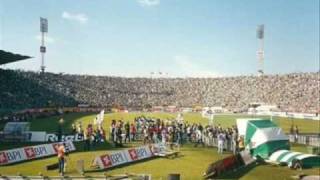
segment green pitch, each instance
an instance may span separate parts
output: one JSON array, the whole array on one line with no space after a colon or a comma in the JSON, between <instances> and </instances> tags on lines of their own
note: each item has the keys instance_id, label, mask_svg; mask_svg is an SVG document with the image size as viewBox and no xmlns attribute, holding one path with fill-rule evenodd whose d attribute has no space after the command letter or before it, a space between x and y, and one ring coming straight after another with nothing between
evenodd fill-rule
<instances>
[{"instance_id":1,"label":"green pitch","mask_svg":"<svg viewBox=\"0 0 320 180\"><path fill-rule=\"evenodd\" d=\"M165 179L169 173L180 173L183 179L200 179L209 164L222 158L230 154L218 155L215 148L194 148L190 143L181 148L181 157L174 159L169 159L157 158L106 171L96 172L89 172L85 174L88 176L102 175L105 173L109 175L129 173L142 174L151 174L154 179ZM282 167L266 164L255 167L249 171L244 171L228 176L229 178L244 179L287 179L294 175L301 174L318 174L318 169L309 169L301 171L292 170L286 167ZM18 173L25 175L38 175L40 172L45 175L58 175L57 171L46 171L44 166L57 162L56 156L51 158L41 159L13 165L0 167L0 174L5 175L15 175ZM66 175L78 175L76 168L76 161L82 158L85 162L85 170L91 170L90 165L93 159L97 156L105 153L109 151L120 150L113 148L110 144L106 143L95 146L93 151L87 152L83 152L83 143L75 143L78 151L69 155L68 159ZM288 133L291 124L298 125L301 133L315 133L319 132L319 121L279 118L274 118L274 121ZM137 116L142 115L164 119L176 118L176 114L162 113L114 113L110 114L106 114L103 126L108 133L111 119L122 119L125 121L132 121ZM70 132L72 123L82 122L84 128L88 124L93 122L95 114L79 113L65 114L63 117L65 121L64 126L64 132ZM59 116L41 119L35 119L31 121L31 129L37 131L57 132ZM224 127L229 127L236 124L234 119L244 117L252 117L243 115L216 115L214 122L220 124ZM190 123L198 123L207 124L209 120L202 118L200 114L189 113L184 115L184 119ZM7 149L24 146L31 144L1 143L0 149ZM292 149L297 151L306 152L307 147L299 145L293 145ZM133 144L126 144L126 147L135 146L140 144L140 142Z\"/></svg>"}]
</instances>

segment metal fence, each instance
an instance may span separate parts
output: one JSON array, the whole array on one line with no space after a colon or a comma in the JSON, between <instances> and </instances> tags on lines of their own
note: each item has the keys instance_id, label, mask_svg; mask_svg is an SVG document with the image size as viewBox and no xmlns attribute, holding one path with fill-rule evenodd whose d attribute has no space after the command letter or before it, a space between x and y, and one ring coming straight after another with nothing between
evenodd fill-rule
<instances>
[{"instance_id":1,"label":"metal fence","mask_svg":"<svg viewBox=\"0 0 320 180\"><path fill-rule=\"evenodd\" d=\"M312 146L319 147L320 145L320 136L318 135L296 135L290 134L288 135L289 137L289 141L293 143L302 144Z\"/></svg>"},{"instance_id":2,"label":"metal fence","mask_svg":"<svg viewBox=\"0 0 320 180\"><path fill-rule=\"evenodd\" d=\"M214 137L207 136L203 136L203 141L206 146L211 147L218 147L218 139ZM234 145L232 140L227 139L227 140L224 141L224 146L223 144L224 150L229 151L233 151L233 147Z\"/></svg>"}]
</instances>

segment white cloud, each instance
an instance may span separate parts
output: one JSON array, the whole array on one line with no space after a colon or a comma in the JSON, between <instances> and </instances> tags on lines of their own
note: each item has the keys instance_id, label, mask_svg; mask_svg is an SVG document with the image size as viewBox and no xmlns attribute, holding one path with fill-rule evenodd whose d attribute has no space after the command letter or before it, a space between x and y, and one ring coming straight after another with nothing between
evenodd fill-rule
<instances>
[{"instance_id":1,"label":"white cloud","mask_svg":"<svg viewBox=\"0 0 320 180\"><path fill-rule=\"evenodd\" d=\"M62 18L66 19L67 20L75 21L80 23L83 24L87 23L88 19L88 16L86 14L80 13L72 13L64 11L62 14Z\"/></svg>"},{"instance_id":2,"label":"white cloud","mask_svg":"<svg viewBox=\"0 0 320 180\"><path fill-rule=\"evenodd\" d=\"M50 43L55 43L56 41L56 39L50 36L46 35L45 36L45 42ZM35 35L35 39L41 41L41 37L42 39L41 35L37 35L36 37Z\"/></svg>"},{"instance_id":3,"label":"white cloud","mask_svg":"<svg viewBox=\"0 0 320 180\"><path fill-rule=\"evenodd\" d=\"M177 65L178 69L176 70L181 72L181 74L179 75L190 77L217 77L221 76L220 74L214 71L208 69L210 68L206 67L205 67L198 63L195 62L197 62L196 60L192 60L191 58L187 56L177 55L178 56L174 56L173 60Z\"/></svg>"},{"instance_id":4,"label":"white cloud","mask_svg":"<svg viewBox=\"0 0 320 180\"><path fill-rule=\"evenodd\" d=\"M140 5L145 7L146 6L155 6L160 4L160 0L137 0L137 1Z\"/></svg>"}]
</instances>

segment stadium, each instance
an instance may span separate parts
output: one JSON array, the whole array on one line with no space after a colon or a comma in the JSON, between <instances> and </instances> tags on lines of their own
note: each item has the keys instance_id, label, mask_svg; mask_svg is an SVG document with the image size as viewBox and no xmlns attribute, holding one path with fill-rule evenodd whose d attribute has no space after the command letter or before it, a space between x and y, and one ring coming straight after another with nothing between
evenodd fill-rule
<instances>
[{"instance_id":1,"label":"stadium","mask_svg":"<svg viewBox=\"0 0 320 180\"><path fill-rule=\"evenodd\" d=\"M12 45L5 40L7 33L1 28L0 71L0 179L139 179L143 180L160 179L176 180L181 179L193 180L204 179L320 179L320 71L313 64L319 65L319 50L316 51L316 62L305 62L305 66L312 68L302 71L273 72L266 64L264 57L265 25L254 26L258 43L257 59L251 60L258 63L254 75L250 73L214 76L195 76L191 74L184 76L176 76L161 72L167 66L157 66L159 73L151 72L151 75L127 76L124 67L122 74L100 74L81 72L81 64L89 63L93 73L102 65L105 71L112 71L114 67L108 67L102 62L98 64L82 61L76 62L52 62L58 46L64 46L63 42L59 45L50 45L48 26L50 21L45 17L40 17L40 56L35 58L34 45L30 45L30 51L19 49L20 45L14 44L10 51L4 48ZM89 25L89 17L84 14L74 14L63 11L61 19L73 22L74 34ZM160 18L158 6L164 6L165 1L155 0L138 0L138 7ZM139 72L149 71L147 61L141 70L138 66L129 67ZM16 2L5 1L1 7L12 8ZM96 44L89 45L102 50L92 50L94 55L105 51ZM51 15L49 5L45 3L39 6L48 10L47 16ZM77 52L79 59L87 53L80 48ZM76 42L67 42L78 44L84 43L86 38L82 37ZM96 8L100 5L81 2L84 8L89 4ZM116 9L119 2L108 2ZM308 6L312 7L320 3L312 1ZM34 70L32 66L40 64L40 70ZM69 54L61 52L67 60ZM128 50L129 57L136 55ZM185 64L190 70L198 65L189 66ZM60 9L51 3L52 9ZM53 24L61 22L56 18ZM314 13L319 16L319 8ZM177 67L174 71L184 71ZM56 51L50 54L51 47ZM120 49L114 53L122 54ZM131 24L120 21L116 23ZM104 24L100 18L99 24ZM318 21L315 26L319 29ZM319 31L315 34L319 38ZM10 45L3 46L4 42ZM1 17L7 16L0 13ZM158 27L163 32L167 31ZM28 6L33 3L23 5Z\"/></svg>"}]
</instances>

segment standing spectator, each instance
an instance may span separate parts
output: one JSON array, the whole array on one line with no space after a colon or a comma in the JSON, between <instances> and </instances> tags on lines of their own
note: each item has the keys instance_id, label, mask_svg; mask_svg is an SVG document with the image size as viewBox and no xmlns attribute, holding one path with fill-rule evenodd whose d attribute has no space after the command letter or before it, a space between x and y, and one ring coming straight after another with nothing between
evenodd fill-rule
<instances>
[{"instance_id":1,"label":"standing spectator","mask_svg":"<svg viewBox=\"0 0 320 180\"><path fill-rule=\"evenodd\" d=\"M218 135L218 153L221 154L223 153L224 143L225 139L225 135L221 130Z\"/></svg>"},{"instance_id":2,"label":"standing spectator","mask_svg":"<svg viewBox=\"0 0 320 180\"><path fill-rule=\"evenodd\" d=\"M77 134L77 129L75 124L73 122L72 127L72 134L75 135Z\"/></svg>"},{"instance_id":3,"label":"standing spectator","mask_svg":"<svg viewBox=\"0 0 320 180\"><path fill-rule=\"evenodd\" d=\"M236 129L233 129L232 138L232 150L233 154L236 154L238 151L238 134Z\"/></svg>"},{"instance_id":4,"label":"standing spectator","mask_svg":"<svg viewBox=\"0 0 320 180\"><path fill-rule=\"evenodd\" d=\"M148 136L149 138L149 136L147 127L145 125L145 128L144 126L142 130L144 139L143 140L143 144L145 144L149 142Z\"/></svg>"},{"instance_id":5,"label":"standing spectator","mask_svg":"<svg viewBox=\"0 0 320 180\"><path fill-rule=\"evenodd\" d=\"M244 138L245 137L241 136L239 138L238 145L239 143L238 147L239 145L239 151L243 151L245 149L244 142Z\"/></svg>"},{"instance_id":6,"label":"standing spectator","mask_svg":"<svg viewBox=\"0 0 320 180\"><path fill-rule=\"evenodd\" d=\"M166 144L167 140L167 131L165 127L163 125L161 132L161 140L163 144Z\"/></svg>"},{"instance_id":7,"label":"standing spectator","mask_svg":"<svg viewBox=\"0 0 320 180\"><path fill-rule=\"evenodd\" d=\"M59 172L61 176L64 176L64 172L65 158L65 151L66 153L65 146L63 144L59 144L57 152L58 156L58 160Z\"/></svg>"},{"instance_id":8,"label":"standing spectator","mask_svg":"<svg viewBox=\"0 0 320 180\"><path fill-rule=\"evenodd\" d=\"M174 139L174 132L171 128L169 131L169 133L168 138L169 136L168 140L170 148L171 149L173 149Z\"/></svg>"},{"instance_id":9,"label":"standing spectator","mask_svg":"<svg viewBox=\"0 0 320 180\"><path fill-rule=\"evenodd\" d=\"M295 137L295 141L296 143L298 139L299 131L298 126L296 124L294 132Z\"/></svg>"},{"instance_id":10,"label":"standing spectator","mask_svg":"<svg viewBox=\"0 0 320 180\"><path fill-rule=\"evenodd\" d=\"M77 132L80 139L84 139L84 131L83 131L81 122L78 123Z\"/></svg>"},{"instance_id":11,"label":"standing spectator","mask_svg":"<svg viewBox=\"0 0 320 180\"><path fill-rule=\"evenodd\" d=\"M136 137L136 130L137 132L135 125L132 123L131 122L130 130L132 141L135 141Z\"/></svg>"},{"instance_id":12,"label":"standing spectator","mask_svg":"<svg viewBox=\"0 0 320 180\"><path fill-rule=\"evenodd\" d=\"M295 126L291 125L290 130L290 135L293 135L294 133L294 127Z\"/></svg>"},{"instance_id":13,"label":"standing spectator","mask_svg":"<svg viewBox=\"0 0 320 180\"><path fill-rule=\"evenodd\" d=\"M196 137L196 142L194 146L195 147L196 147L200 144L202 144L202 147L204 147L204 143L202 137L202 132L198 126L198 129L196 131L196 135L195 133Z\"/></svg>"},{"instance_id":14,"label":"standing spectator","mask_svg":"<svg viewBox=\"0 0 320 180\"><path fill-rule=\"evenodd\" d=\"M127 141L127 139L129 143L130 141L130 125L128 121L125 125L125 144Z\"/></svg>"},{"instance_id":15,"label":"standing spectator","mask_svg":"<svg viewBox=\"0 0 320 180\"><path fill-rule=\"evenodd\" d=\"M114 120L112 120L110 128L110 139L115 145L116 142L116 138L117 140L116 135L116 121Z\"/></svg>"}]
</instances>

